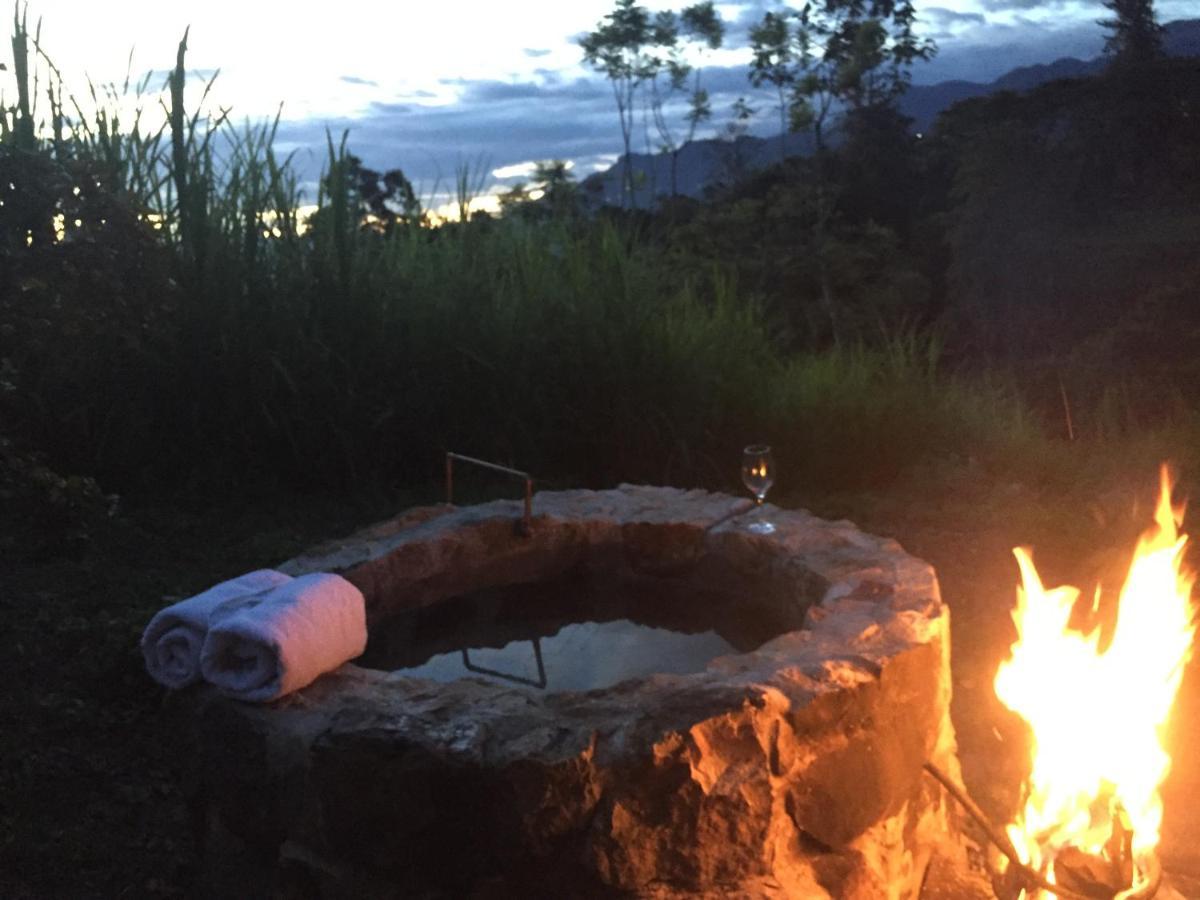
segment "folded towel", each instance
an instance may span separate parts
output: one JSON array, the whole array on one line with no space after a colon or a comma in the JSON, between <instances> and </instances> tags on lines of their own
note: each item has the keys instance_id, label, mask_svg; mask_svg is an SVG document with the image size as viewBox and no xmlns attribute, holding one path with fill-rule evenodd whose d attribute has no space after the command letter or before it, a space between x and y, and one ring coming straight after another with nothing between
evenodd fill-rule
<instances>
[{"instance_id":1,"label":"folded towel","mask_svg":"<svg viewBox=\"0 0 1200 900\"><path fill-rule=\"evenodd\" d=\"M290 576L271 570L259 570L219 584L199 594L162 609L151 619L142 636L141 647L149 675L168 688L181 689L201 679L200 659L202 647L212 613L222 605L263 592L291 580Z\"/></svg>"},{"instance_id":2,"label":"folded towel","mask_svg":"<svg viewBox=\"0 0 1200 900\"><path fill-rule=\"evenodd\" d=\"M224 607L216 613L200 654L203 677L227 695L243 701L266 702L307 686L320 675L363 653L367 638L364 599L360 591L340 576L324 573L300 576L266 593Z\"/></svg>"}]
</instances>

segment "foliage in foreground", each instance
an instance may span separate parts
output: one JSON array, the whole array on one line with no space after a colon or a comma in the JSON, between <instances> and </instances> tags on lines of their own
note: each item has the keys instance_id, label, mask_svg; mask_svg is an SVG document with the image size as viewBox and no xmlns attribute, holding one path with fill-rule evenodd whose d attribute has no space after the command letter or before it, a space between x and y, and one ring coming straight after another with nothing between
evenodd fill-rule
<instances>
[{"instance_id":1,"label":"foliage in foreground","mask_svg":"<svg viewBox=\"0 0 1200 900\"><path fill-rule=\"evenodd\" d=\"M622 478L724 481L740 444L771 434L794 445L813 472L851 481L894 469L927 446L919 435L945 432L929 420L967 397L943 398L943 384L923 361L898 362L889 352L836 348L813 358L787 359L770 337L765 319L721 266L696 267L681 279L627 228L580 222L477 221L431 231L408 221L383 231L361 228L355 159L331 140L318 211L306 232L294 218L300 200L289 164L274 157L271 125L243 130L183 110L183 45L169 85L172 104L168 134L145 136L135 127L122 136L80 122L48 144L12 128L0 154L10 228L2 256L7 276L20 287L4 304L5 419L21 440L47 451L64 471L90 473L117 490L164 483L210 484L236 478L312 484L419 477L436 470L437 454L449 447L516 462L560 479L596 483ZM883 463L822 442L849 427L862 446L905 446Z\"/></svg>"},{"instance_id":2,"label":"foliage in foreground","mask_svg":"<svg viewBox=\"0 0 1200 900\"><path fill-rule=\"evenodd\" d=\"M973 211L990 195L980 186L951 211L861 187L883 176L865 138L851 139L828 160L838 215L815 229L813 188L786 168L685 219L630 223L557 215L480 218L431 230L404 183L372 180L346 146L331 139L316 212L304 227L295 172L273 149L274 123L243 127L184 108L184 44L167 88L171 104L165 129L154 132L102 110L91 120L62 116L63 86L52 80L49 138L25 126L36 110L8 109L0 152L3 193L0 275L13 289L0 293L0 428L12 449L4 460L35 459L40 468L95 478L104 491L234 490L247 486L325 487L424 480L437 473L440 452L455 449L527 467L549 484L601 484L626 479L730 487L739 449L751 441L771 440L794 483L825 489L883 483L918 463L949 457L1002 461L1042 453L1047 445L1008 377L956 375L943 356L932 295L945 274L930 263L942 239L933 224L950 218L954 241L970 234ZM876 123L896 140L899 180L913 193L943 164L942 182L971 183L958 152L987 132L970 124L970 109L954 119L929 160L895 120ZM1128 433L1127 404L1109 390L1092 397L1070 379L1049 372L1050 396L1070 398L1080 435L1112 437ZM1183 304L1185 292L1165 290L1146 298L1146 328ZM952 277L987 261L963 238ZM964 280L963 296L981 299L976 324L995 314L995 304ZM380 228L390 190L406 200ZM6 484L26 484L30 479L7 462ZM1167 420L1191 421L1186 399Z\"/></svg>"}]
</instances>

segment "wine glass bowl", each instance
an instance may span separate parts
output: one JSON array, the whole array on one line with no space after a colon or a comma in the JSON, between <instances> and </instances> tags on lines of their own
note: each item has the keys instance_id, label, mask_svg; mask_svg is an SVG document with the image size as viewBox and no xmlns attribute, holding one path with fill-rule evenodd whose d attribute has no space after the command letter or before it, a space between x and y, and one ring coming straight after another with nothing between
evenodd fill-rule
<instances>
[{"instance_id":1,"label":"wine glass bowl","mask_svg":"<svg viewBox=\"0 0 1200 900\"><path fill-rule=\"evenodd\" d=\"M759 444L747 446L743 452L741 471L743 483L755 498L757 505L762 505L768 491L773 484L775 468L770 446Z\"/></svg>"},{"instance_id":2,"label":"wine glass bowl","mask_svg":"<svg viewBox=\"0 0 1200 900\"><path fill-rule=\"evenodd\" d=\"M757 509L763 505L767 493L773 484L775 476L775 466L770 446L763 444L755 444L745 447L742 458L741 473L743 483L754 497ZM762 534L774 532L774 527L770 522L759 520L747 525L748 530Z\"/></svg>"}]
</instances>

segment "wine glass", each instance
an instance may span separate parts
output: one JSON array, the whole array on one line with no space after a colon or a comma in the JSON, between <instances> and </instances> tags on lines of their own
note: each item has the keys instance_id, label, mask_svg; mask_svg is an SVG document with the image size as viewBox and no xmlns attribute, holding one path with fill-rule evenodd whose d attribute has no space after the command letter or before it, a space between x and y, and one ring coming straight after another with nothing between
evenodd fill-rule
<instances>
[{"instance_id":1,"label":"wine glass","mask_svg":"<svg viewBox=\"0 0 1200 900\"><path fill-rule=\"evenodd\" d=\"M766 495L773 483L775 468L770 446L757 444L745 447L742 458L741 474L744 485L754 496L758 507L762 507ZM774 531L774 525L765 521L757 521L747 526L749 530L759 533L769 533Z\"/></svg>"}]
</instances>

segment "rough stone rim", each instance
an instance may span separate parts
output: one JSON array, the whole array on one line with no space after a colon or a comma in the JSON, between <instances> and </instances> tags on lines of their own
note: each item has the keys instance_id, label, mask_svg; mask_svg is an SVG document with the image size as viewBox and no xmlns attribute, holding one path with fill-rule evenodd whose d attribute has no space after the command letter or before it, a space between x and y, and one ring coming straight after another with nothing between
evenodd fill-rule
<instances>
[{"instance_id":1,"label":"rough stone rim","mask_svg":"<svg viewBox=\"0 0 1200 900\"><path fill-rule=\"evenodd\" d=\"M654 673L588 691L550 691L529 693L534 698L594 695L633 683L672 681L680 693L717 679L728 685L768 687L780 672L788 669L801 648L805 657L820 646L828 657L861 665L864 678L876 677L884 658L928 640L930 620L946 615L932 566L907 554L896 541L867 534L847 520L827 521L798 508L791 510L707 491L623 484L611 491L539 491L534 497L533 534L585 523L607 526L609 542L601 542L600 550L621 549L629 527L695 528L709 553L731 535L786 567L789 563L810 564L812 553L827 554L827 567L820 574L829 583L822 596L813 599L801 628L779 634L752 651L715 657L701 671L681 674ZM312 571L339 571L349 578L399 551L434 543L464 529L515 526L523 510L517 501L497 501L465 507L425 507L317 547L279 567L294 576ZM712 507L702 523L666 517L657 509L638 509L630 519L620 519L619 497L632 494L659 499L661 508ZM349 661L339 671L361 681L445 687L449 684L368 668ZM777 528L772 534L757 534L740 527L753 518L767 517ZM516 689L511 686L469 675L462 678L502 694ZM387 612L375 614L380 599L367 593L369 622L386 618ZM592 506L591 514L580 515L563 509L581 501ZM897 643L896 628L882 628L894 619L904 623L904 639ZM864 652L873 631L881 636L877 646ZM446 591L432 603L457 595ZM482 582L474 588L496 586L499 582ZM853 653L838 647L852 642ZM589 542L587 553L598 548Z\"/></svg>"},{"instance_id":2,"label":"rough stone rim","mask_svg":"<svg viewBox=\"0 0 1200 900\"><path fill-rule=\"evenodd\" d=\"M243 838L273 848L280 837L309 854L321 870L390 887L401 872L388 867L410 837L393 819L413 790L466 772L506 802L489 813L540 874L561 838L594 879L640 896L729 896L776 896L780 879L810 890L789 896L820 896L828 875L850 880L827 895L861 899L881 896L881 885L918 887L933 853L955 829L938 788L922 776L925 760L956 773L950 716L949 621L932 569L891 541L865 534L852 525L768 507L784 557L800 557L826 584L802 631L787 632L750 653L718 658L702 673L650 676L589 692L531 693L473 678L440 684L347 665L273 705L255 706L227 701L206 688L196 693L198 734L235 736L241 743L205 743L208 771L234 780L214 793ZM436 510L407 515L318 549L286 565L289 571L338 570L371 586L392 552L402 555L416 532L428 539L438 530ZM734 497L625 485L615 491L542 496L541 514L589 503L634 526L654 524L656 505L727 509ZM754 823L755 833L742 835L727 871L702 867L706 843L688 828L710 816ZM660 765L684 777L688 792L668 801L682 829L637 812L645 796L658 796ZM517 504L490 504L453 513L500 527L519 516ZM738 531L736 520L705 530L703 541L758 547L760 536ZM270 814L260 821L232 799L260 795L267 783ZM374 768L398 754L422 762L412 772L384 765L391 779L381 786ZM243 772L247 752L273 773L267 780ZM758 792L752 821L741 783ZM625 850L646 847L645 860Z\"/></svg>"}]
</instances>

